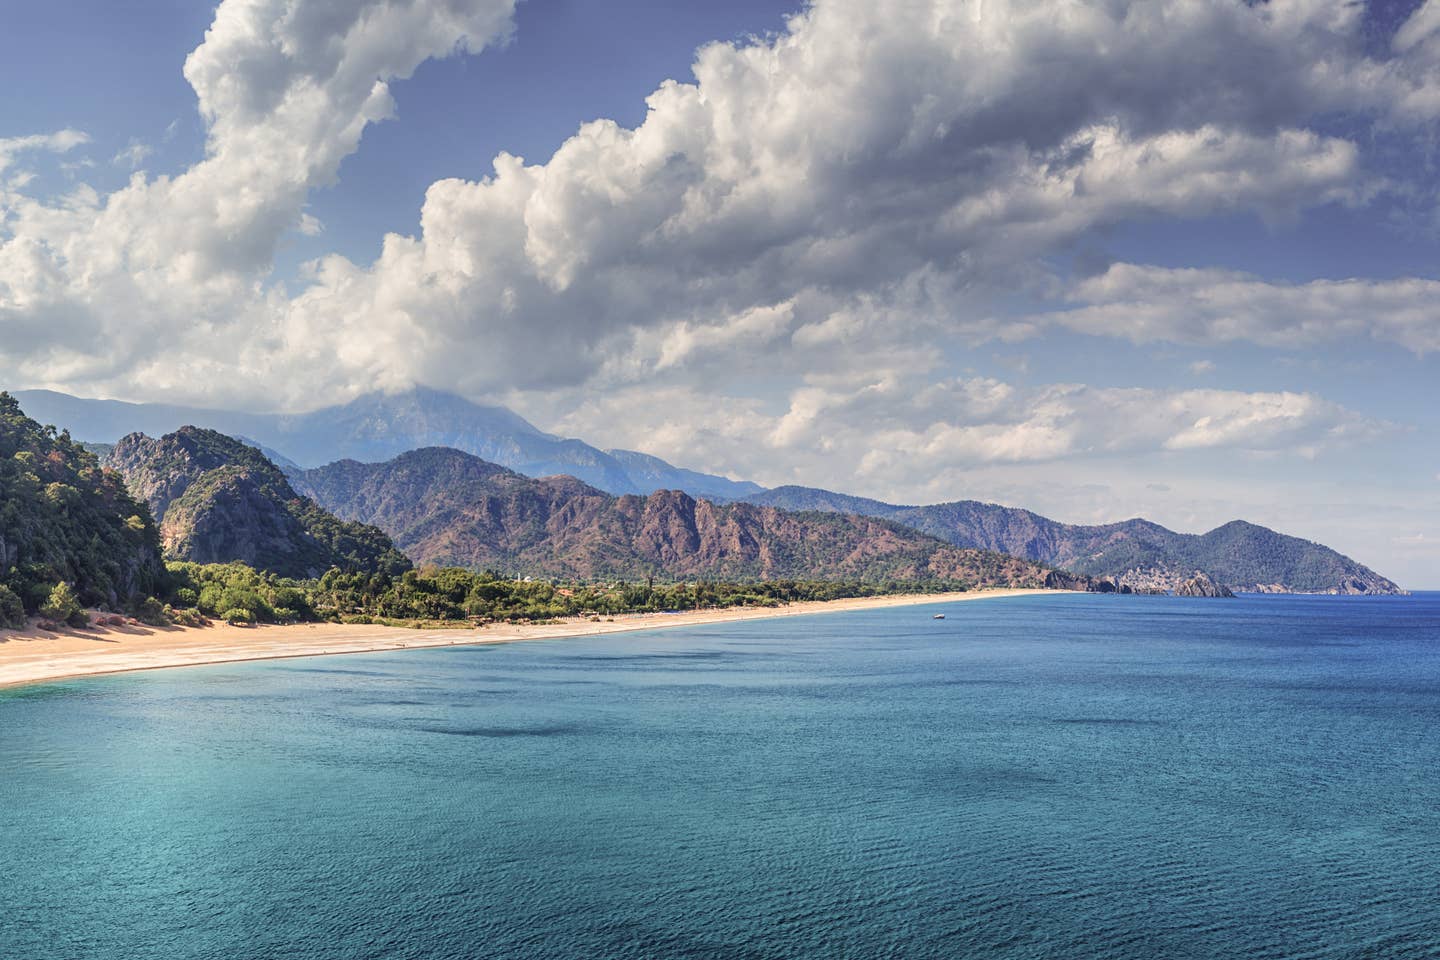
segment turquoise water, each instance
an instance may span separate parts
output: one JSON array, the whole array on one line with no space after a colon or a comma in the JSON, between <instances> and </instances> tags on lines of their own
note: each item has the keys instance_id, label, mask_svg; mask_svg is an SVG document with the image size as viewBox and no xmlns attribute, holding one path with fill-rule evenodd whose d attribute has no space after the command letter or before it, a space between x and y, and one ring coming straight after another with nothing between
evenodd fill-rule
<instances>
[{"instance_id":1,"label":"turquoise water","mask_svg":"<svg viewBox=\"0 0 1440 960\"><path fill-rule=\"evenodd\" d=\"M1247 598L1236 601L1060 596L948 605L944 622L922 607L723 625L615 637L195 668L53 684L0 694L0 958L655 958L680 957L1435 958L1440 950L1440 595L1377 599Z\"/></svg>"}]
</instances>

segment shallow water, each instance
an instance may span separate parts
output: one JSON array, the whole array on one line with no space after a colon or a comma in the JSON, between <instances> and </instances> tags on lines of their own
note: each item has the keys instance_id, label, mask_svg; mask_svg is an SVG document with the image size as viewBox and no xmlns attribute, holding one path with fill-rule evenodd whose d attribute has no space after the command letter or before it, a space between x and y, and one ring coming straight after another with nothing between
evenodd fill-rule
<instances>
[{"instance_id":1,"label":"shallow water","mask_svg":"<svg viewBox=\"0 0 1440 960\"><path fill-rule=\"evenodd\" d=\"M1246 598L1236 601L1057 596L845 613L597 638L205 667L66 682L0 693L0 958L172 958L1149 957L1436 958L1440 943L1440 594L1406 598Z\"/></svg>"}]
</instances>

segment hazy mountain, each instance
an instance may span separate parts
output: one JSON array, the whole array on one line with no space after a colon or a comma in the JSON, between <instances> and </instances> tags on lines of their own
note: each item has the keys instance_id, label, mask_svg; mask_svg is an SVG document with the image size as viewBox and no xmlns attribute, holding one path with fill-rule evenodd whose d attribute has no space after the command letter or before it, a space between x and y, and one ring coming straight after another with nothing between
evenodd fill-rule
<instances>
[{"instance_id":1,"label":"hazy mountain","mask_svg":"<svg viewBox=\"0 0 1440 960\"><path fill-rule=\"evenodd\" d=\"M83 399L49 391L21 391L17 395L38 420L68 429L76 437L95 444L110 443L134 431L158 436L191 424L246 439L278 462L284 457L305 468L344 459L376 463L418 448L437 446L456 448L531 476L572 475L610 493L645 493L662 488L678 488L716 498L735 499L760 491L760 486L678 468L658 458L630 451L604 451L583 442L547 434L505 407L477 404L444 392L420 388L397 394L373 393L346 404L297 415L269 415L155 404Z\"/></svg>"},{"instance_id":2,"label":"hazy mountain","mask_svg":"<svg viewBox=\"0 0 1440 960\"><path fill-rule=\"evenodd\" d=\"M1025 510L968 500L927 506L901 506L792 485L750 496L746 502L797 510L837 511L886 518L961 546L1000 551L1093 576L1108 576L1134 588L1175 589L1200 571L1233 590L1388 594L1400 592L1395 584L1361 564L1325 546L1237 520L1202 535L1180 534L1143 519L1093 526L1064 524Z\"/></svg>"},{"instance_id":3,"label":"hazy mountain","mask_svg":"<svg viewBox=\"0 0 1440 960\"><path fill-rule=\"evenodd\" d=\"M1111 576L1135 588L1174 589L1201 571L1233 589L1358 593L1396 593L1396 584L1324 546L1238 521L1201 535L1180 534L1141 519L1096 526L1063 524L1023 509L966 501L920 506L900 506L813 488L783 487L767 492L755 484L686 470L640 452L597 449L581 441L548 435L504 407L479 405L451 395L422 388L399 394L369 394L350 403L297 416L255 415L158 405L85 400L45 391L27 391L19 394L38 419L69 428L74 436L102 443L137 429L163 433L190 422L243 437L273 458L288 457L286 472L342 459L379 463L416 448L449 446L532 477L569 475L610 494L641 494L660 489L676 489L717 502L741 500L751 504L860 515L894 521L958 546L1003 552L1095 576Z\"/></svg>"},{"instance_id":4,"label":"hazy mountain","mask_svg":"<svg viewBox=\"0 0 1440 960\"><path fill-rule=\"evenodd\" d=\"M383 532L363 524L340 520L295 492L281 470L253 447L212 430L186 427L155 440L139 433L124 436L111 452L110 463L120 472L133 495L147 502L159 525L160 539L168 558L205 563L237 561L285 576L315 577L332 567L399 572L410 566Z\"/></svg>"},{"instance_id":5,"label":"hazy mountain","mask_svg":"<svg viewBox=\"0 0 1440 960\"><path fill-rule=\"evenodd\" d=\"M607 451L625 470L636 488L635 492L649 492L657 490L682 490L694 496L719 501L737 500L762 492L765 488L754 482L732 480L728 478L675 467L660 458L634 451L612 449Z\"/></svg>"},{"instance_id":6,"label":"hazy mountain","mask_svg":"<svg viewBox=\"0 0 1440 960\"><path fill-rule=\"evenodd\" d=\"M63 436L53 435L25 413L10 395L0 392L0 626L15 625L20 617L18 603L31 613L44 602L57 582L70 583L82 603L118 607L153 593L163 573L156 528L145 508L131 496L118 475L101 470L95 456Z\"/></svg>"},{"instance_id":7,"label":"hazy mountain","mask_svg":"<svg viewBox=\"0 0 1440 960\"><path fill-rule=\"evenodd\" d=\"M301 473L296 483L340 517L380 526L417 562L461 565L520 574L639 578L651 575L668 578L963 579L977 584L1070 585L1076 581L1036 563L991 552L963 549L883 519L831 513L795 513L744 503L720 505L676 491L615 497L568 476L535 480L457 450L434 448L409 452L381 465L344 461Z\"/></svg>"}]
</instances>

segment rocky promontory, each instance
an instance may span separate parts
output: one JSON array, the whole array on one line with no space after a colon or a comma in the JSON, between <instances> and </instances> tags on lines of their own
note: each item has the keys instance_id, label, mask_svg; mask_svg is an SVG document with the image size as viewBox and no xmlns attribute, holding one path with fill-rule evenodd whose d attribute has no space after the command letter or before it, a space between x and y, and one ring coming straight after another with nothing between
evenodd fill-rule
<instances>
[{"instance_id":1,"label":"rocky promontory","mask_svg":"<svg viewBox=\"0 0 1440 960\"><path fill-rule=\"evenodd\" d=\"M1177 586L1174 592L1176 596L1187 597L1222 598L1234 598L1234 593L1227 587L1217 583L1207 575L1197 571L1195 575Z\"/></svg>"}]
</instances>

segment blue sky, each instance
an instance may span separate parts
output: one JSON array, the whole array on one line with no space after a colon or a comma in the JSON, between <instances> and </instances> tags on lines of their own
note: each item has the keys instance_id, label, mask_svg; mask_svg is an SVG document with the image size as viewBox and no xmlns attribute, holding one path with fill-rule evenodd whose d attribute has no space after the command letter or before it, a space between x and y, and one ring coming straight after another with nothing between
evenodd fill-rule
<instances>
[{"instance_id":1,"label":"blue sky","mask_svg":"<svg viewBox=\"0 0 1440 960\"><path fill-rule=\"evenodd\" d=\"M1023 505L1077 523L1141 515L1196 532L1238 516L1335 545L1410 587L1440 586L1440 416L1436 410L1440 228L1435 117L1440 116L1440 4L1319 2L912 0L724 3L437 0L113 4L64 0L9 9L0 43L0 84L15 92L0 108L0 371L7 386L262 409L299 409L420 383L510 405L548 429L766 483L807 483L909 503L973 497Z\"/></svg>"}]
</instances>

